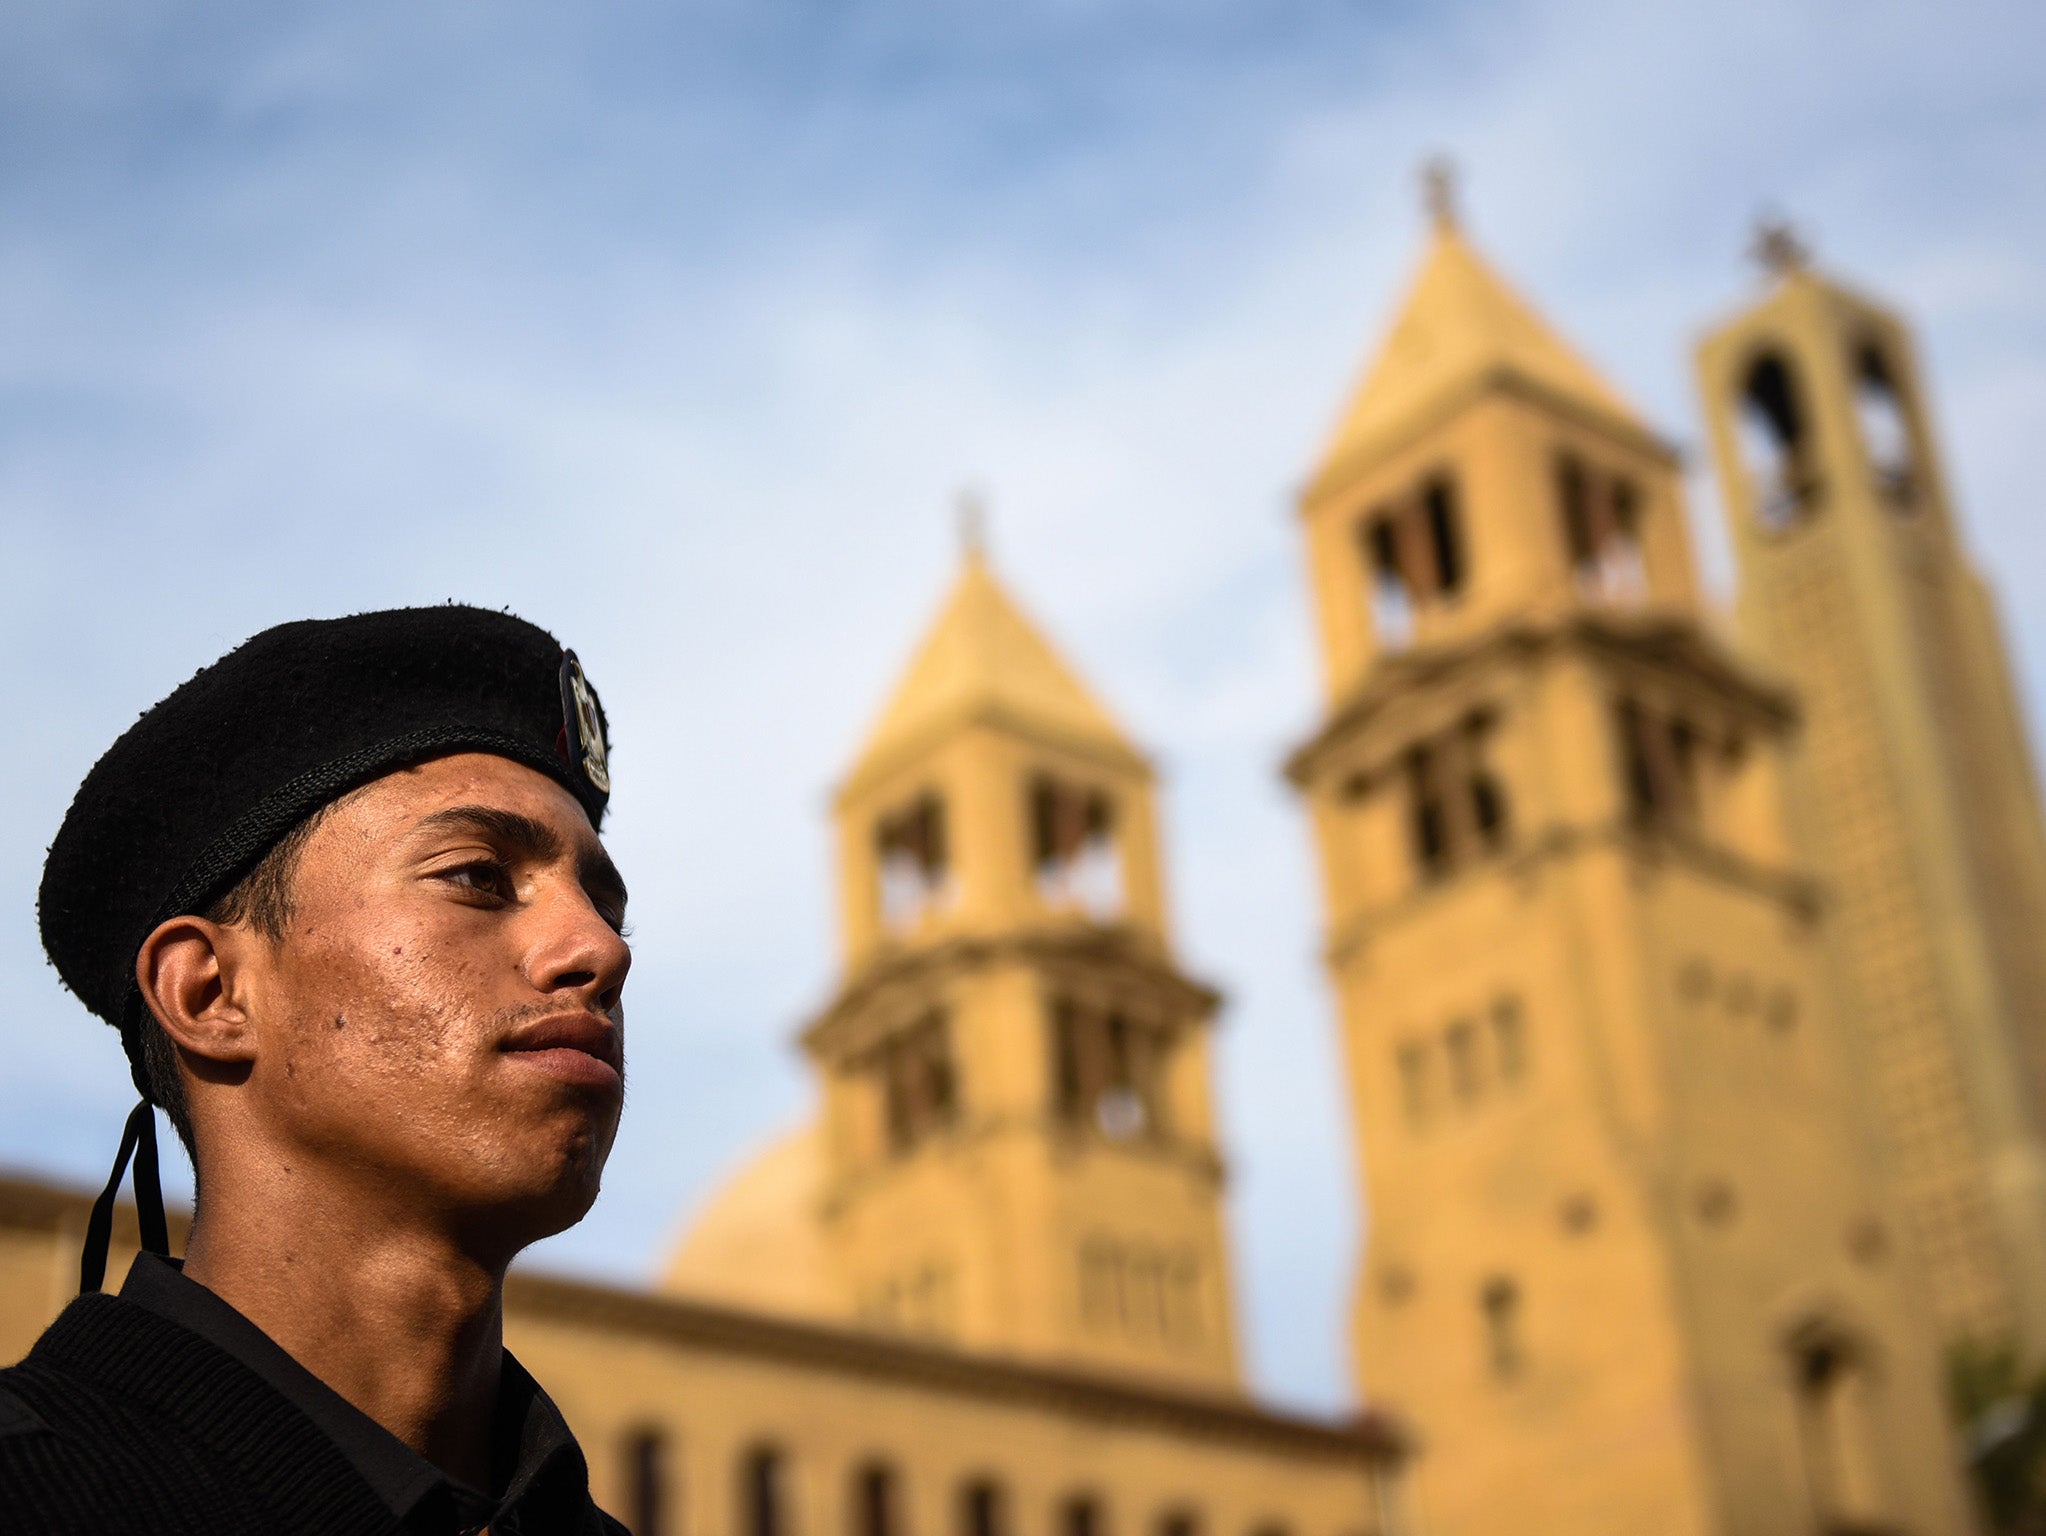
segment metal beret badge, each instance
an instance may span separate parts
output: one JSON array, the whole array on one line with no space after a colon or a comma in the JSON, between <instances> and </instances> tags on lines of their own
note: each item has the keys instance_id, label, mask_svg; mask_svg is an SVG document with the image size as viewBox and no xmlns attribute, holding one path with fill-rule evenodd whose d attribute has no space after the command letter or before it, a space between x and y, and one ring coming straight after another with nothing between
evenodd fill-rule
<instances>
[{"instance_id":1,"label":"metal beret badge","mask_svg":"<svg viewBox=\"0 0 2046 1536\"><path fill-rule=\"evenodd\" d=\"M564 647L562 652L560 684L564 722L563 733L564 754L572 766L579 766L590 783L599 793L608 795L611 788L603 726L593 694L579 661L572 649Z\"/></svg>"}]
</instances>

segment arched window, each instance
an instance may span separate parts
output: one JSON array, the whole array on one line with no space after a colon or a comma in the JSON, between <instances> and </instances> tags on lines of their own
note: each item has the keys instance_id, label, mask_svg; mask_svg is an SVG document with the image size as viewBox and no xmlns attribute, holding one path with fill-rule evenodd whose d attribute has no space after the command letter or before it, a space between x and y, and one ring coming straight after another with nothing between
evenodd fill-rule
<instances>
[{"instance_id":1,"label":"arched window","mask_svg":"<svg viewBox=\"0 0 2046 1536\"><path fill-rule=\"evenodd\" d=\"M854 1474L852 1536L901 1536L899 1479L895 1468L883 1460L870 1460L859 1467Z\"/></svg>"},{"instance_id":2,"label":"arched window","mask_svg":"<svg viewBox=\"0 0 2046 1536\"><path fill-rule=\"evenodd\" d=\"M786 1455L778 1446L763 1444L750 1448L743 1457L740 1472L740 1498L743 1536L789 1536L791 1525L788 1496Z\"/></svg>"},{"instance_id":3,"label":"arched window","mask_svg":"<svg viewBox=\"0 0 2046 1536\"><path fill-rule=\"evenodd\" d=\"M1790 365L1771 351L1756 358L1743 381L1736 426L1743 456L1755 493L1757 515L1765 527L1779 531L1793 526L1816 510L1819 486L1812 459L1809 425Z\"/></svg>"},{"instance_id":4,"label":"arched window","mask_svg":"<svg viewBox=\"0 0 2046 1536\"><path fill-rule=\"evenodd\" d=\"M959 1536L1011 1536L1006 1489L992 1477L983 1476L970 1481L961 1488Z\"/></svg>"},{"instance_id":5,"label":"arched window","mask_svg":"<svg viewBox=\"0 0 2046 1536\"><path fill-rule=\"evenodd\" d=\"M1810 1322L1791 1337L1791 1363L1799 1413L1799 1426L1814 1516L1821 1530L1886 1529L1873 1436L1873 1386L1864 1353L1855 1340L1828 1322Z\"/></svg>"},{"instance_id":6,"label":"arched window","mask_svg":"<svg viewBox=\"0 0 2046 1536\"><path fill-rule=\"evenodd\" d=\"M1912 510L1916 503L1916 477L1912 430L1890 365L1880 347L1871 340L1860 347L1853 361L1856 412L1864 449L1878 495L1899 512Z\"/></svg>"},{"instance_id":7,"label":"arched window","mask_svg":"<svg viewBox=\"0 0 2046 1536\"><path fill-rule=\"evenodd\" d=\"M668 1448L665 1434L658 1427L646 1426L628 1432L623 1444L624 1478L627 1500L628 1526L634 1536L661 1536L680 1525L673 1515L678 1504L670 1480Z\"/></svg>"}]
</instances>

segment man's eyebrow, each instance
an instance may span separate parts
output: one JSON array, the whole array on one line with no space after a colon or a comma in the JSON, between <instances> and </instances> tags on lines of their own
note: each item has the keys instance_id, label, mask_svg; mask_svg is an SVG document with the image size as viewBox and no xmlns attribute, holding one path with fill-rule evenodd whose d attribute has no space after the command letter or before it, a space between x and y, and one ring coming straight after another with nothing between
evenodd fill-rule
<instances>
[{"instance_id":1,"label":"man's eyebrow","mask_svg":"<svg viewBox=\"0 0 2046 1536\"><path fill-rule=\"evenodd\" d=\"M479 832L529 858L545 860L559 857L565 845L560 835L544 822L522 814L487 805L461 805L430 813L417 823L420 831L457 830ZM577 852L577 879L591 894L613 901L621 915L628 900L626 884L602 844L593 843Z\"/></svg>"},{"instance_id":2,"label":"man's eyebrow","mask_svg":"<svg viewBox=\"0 0 2046 1536\"><path fill-rule=\"evenodd\" d=\"M497 807L482 805L461 805L434 812L422 818L417 825L420 831L462 830L480 832L526 856L544 859L558 857L564 845L555 830L537 819Z\"/></svg>"}]
</instances>

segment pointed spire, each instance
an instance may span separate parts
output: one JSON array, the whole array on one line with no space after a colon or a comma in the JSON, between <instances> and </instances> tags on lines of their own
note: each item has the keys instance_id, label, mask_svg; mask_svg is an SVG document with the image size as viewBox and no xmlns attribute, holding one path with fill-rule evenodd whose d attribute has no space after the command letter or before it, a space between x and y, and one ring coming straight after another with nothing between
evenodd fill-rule
<instances>
[{"instance_id":1,"label":"pointed spire","mask_svg":"<svg viewBox=\"0 0 2046 1536\"><path fill-rule=\"evenodd\" d=\"M1133 758L1138 757L1121 728L994 576L986 558L984 504L977 494L962 494L957 506L962 549L961 569L951 591L856 758L845 782L849 788L871 771L897 761L957 727L977 721L998 721L1009 728L1087 744Z\"/></svg>"},{"instance_id":2,"label":"pointed spire","mask_svg":"<svg viewBox=\"0 0 2046 1536\"><path fill-rule=\"evenodd\" d=\"M1459 224L1454 167L1439 157L1424 168L1423 187L1432 229L1428 253L1385 342L1350 401L1322 462L1322 471L1398 433L1444 399L1485 379L1508 373L1572 399L1631 426L1642 425L1634 409L1472 247Z\"/></svg>"}]
</instances>

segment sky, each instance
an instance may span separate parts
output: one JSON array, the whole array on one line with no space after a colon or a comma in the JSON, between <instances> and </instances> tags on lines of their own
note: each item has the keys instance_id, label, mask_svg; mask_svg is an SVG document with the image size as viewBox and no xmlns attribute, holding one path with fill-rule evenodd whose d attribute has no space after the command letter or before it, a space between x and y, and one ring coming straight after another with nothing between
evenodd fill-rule
<instances>
[{"instance_id":1,"label":"sky","mask_svg":"<svg viewBox=\"0 0 2046 1536\"><path fill-rule=\"evenodd\" d=\"M0 10L0 641L15 658L0 692L18 747L0 758L0 960L15 983L1 1028L0 1167L97 1186L130 1098L113 1032L91 1021L41 960L32 911L42 854L84 769L137 713L250 632L286 619L453 598L520 611L576 646L615 723L612 846L634 889L630 1108L598 1208L531 1262L634 1284L651 1280L693 1208L809 1102L792 1035L836 978L826 797L954 574L959 489L985 493L996 569L1162 767L1169 888L1182 960L1226 991L1218 1071L1241 1314L1252 1381L1274 1402L1331 1411L1351 1400L1343 1300L1363 1235L1304 823L1276 768L1313 720L1316 680L1292 500L1410 275L1423 235L1415 170L1431 154L1456 159L1471 236L1670 438L1693 453L1692 524L1722 593L1729 578L1688 361L1699 331L1756 292L1746 248L1758 214L1790 214L1829 269L1900 307L1918 329L1949 469L1974 551L1999 588L2033 719L2046 718L2046 570L2032 459L2046 412L2046 18L2035 4L1721 0L1715 4L1139 0L699 0L699 4L195 3L171 9L27 0Z\"/></svg>"}]
</instances>

